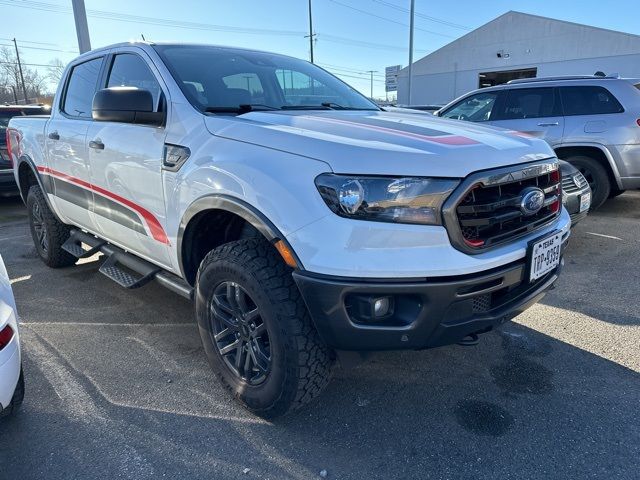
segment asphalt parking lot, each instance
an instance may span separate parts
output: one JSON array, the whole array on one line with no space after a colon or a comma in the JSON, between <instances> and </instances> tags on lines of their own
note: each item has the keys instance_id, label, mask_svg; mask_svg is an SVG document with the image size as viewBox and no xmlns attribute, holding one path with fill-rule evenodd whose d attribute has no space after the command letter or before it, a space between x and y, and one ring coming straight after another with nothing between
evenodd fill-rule
<instances>
[{"instance_id":1,"label":"asphalt parking lot","mask_svg":"<svg viewBox=\"0 0 640 480\"><path fill-rule=\"evenodd\" d=\"M497 332L485 335L477 347L453 346L429 351L375 354L370 361L352 370L339 370L327 391L308 408L270 424L238 408L212 376L200 343L190 303L154 284L133 292L125 290L98 273L96 261L61 270L50 270L38 260L29 235L25 212L18 200L0 200L0 250L10 273L20 315L27 391L21 413L0 425L0 478L24 479L123 478L223 478L296 479L320 478L321 470L334 479L411 478L639 478L640 453L640 190L613 199L574 229L560 286L534 307Z\"/></svg>"}]
</instances>

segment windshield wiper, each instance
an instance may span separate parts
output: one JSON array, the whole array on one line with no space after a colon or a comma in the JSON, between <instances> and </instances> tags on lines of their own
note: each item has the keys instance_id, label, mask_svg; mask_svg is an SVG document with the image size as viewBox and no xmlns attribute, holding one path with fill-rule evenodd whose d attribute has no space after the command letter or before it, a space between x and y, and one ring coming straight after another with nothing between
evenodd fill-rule
<instances>
[{"instance_id":1,"label":"windshield wiper","mask_svg":"<svg viewBox=\"0 0 640 480\"><path fill-rule=\"evenodd\" d=\"M254 111L279 110L281 108L263 104L241 104L236 107L234 106L209 106L204 109L205 112L210 113L235 113L242 114Z\"/></svg>"},{"instance_id":2,"label":"windshield wiper","mask_svg":"<svg viewBox=\"0 0 640 480\"><path fill-rule=\"evenodd\" d=\"M332 110L332 108L322 105L285 105L280 108L283 110Z\"/></svg>"},{"instance_id":3,"label":"windshield wiper","mask_svg":"<svg viewBox=\"0 0 640 480\"><path fill-rule=\"evenodd\" d=\"M324 102L320 105L326 107L337 110L342 110L363 111L376 111L372 108L366 108L350 107L346 107L334 102Z\"/></svg>"}]
</instances>

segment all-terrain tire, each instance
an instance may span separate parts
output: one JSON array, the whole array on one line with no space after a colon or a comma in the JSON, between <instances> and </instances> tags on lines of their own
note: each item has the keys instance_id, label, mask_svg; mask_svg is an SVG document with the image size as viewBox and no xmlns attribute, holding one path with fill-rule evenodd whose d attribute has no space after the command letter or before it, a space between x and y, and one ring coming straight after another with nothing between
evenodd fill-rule
<instances>
[{"instance_id":1,"label":"all-terrain tire","mask_svg":"<svg viewBox=\"0 0 640 480\"><path fill-rule=\"evenodd\" d=\"M42 191L38 185L34 185L29 188L27 199L27 208L31 233L37 253L44 263L50 267L55 268L65 267L75 264L78 259L61 248L62 246L69 237L70 233L70 227L60 222L49 208Z\"/></svg>"},{"instance_id":2,"label":"all-terrain tire","mask_svg":"<svg viewBox=\"0 0 640 480\"><path fill-rule=\"evenodd\" d=\"M568 158L564 159L580 171L587 180L592 190L592 197L591 210L594 210L601 206L609 197L611 190L611 181L607 171L603 165L597 160L593 158L585 156L573 156Z\"/></svg>"},{"instance_id":3,"label":"all-terrain tire","mask_svg":"<svg viewBox=\"0 0 640 480\"><path fill-rule=\"evenodd\" d=\"M23 373L21 368L19 379L11 401L7 407L3 409L0 413L0 417L5 417L13 414L19 409L23 402L25 389Z\"/></svg>"},{"instance_id":4,"label":"all-terrain tire","mask_svg":"<svg viewBox=\"0 0 640 480\"><path fill-rule=\"evenodd\" d=\"M304 405L320 394L330 380L335 360L335 354L321 339L311 320L305 304L291 275L292 271L282 260L272 245L263 238L250 238L227 243L211 251L202 261L196 279L196 313L202 342L211 367L222 383L242 405L259 416L270 419L283 415ZM250 379L242 378L229 361L229 356L223 356L219 335L216 341L216 331L220 316L216 316L214 293L230 285L241 290L251 304L259 313L259 322L265 326L268 338L261 340L262 344L268 344L270 353L270 366L259 384L252 384ZM241 333L234 333L230 340L240 337Z\"/></svg>"}]
</instances>

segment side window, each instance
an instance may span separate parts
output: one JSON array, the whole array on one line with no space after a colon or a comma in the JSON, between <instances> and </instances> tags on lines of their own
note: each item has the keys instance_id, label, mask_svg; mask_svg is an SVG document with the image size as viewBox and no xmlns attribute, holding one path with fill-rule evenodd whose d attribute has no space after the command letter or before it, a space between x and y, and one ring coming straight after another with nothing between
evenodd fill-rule
<instances>
[{"instance_id":1,"label":"side window","mask_svg":"<svg viewBox=\"0 0 640 480\"><path fill-rule=\"evenodd\" d=\"M623 107L613 95L609 91L602 87L596 86L575 86L571 87L561 87L560 89L564 112L564 116L620 113L624 111Z\"/></svg>"},{"instance_id":2,"label":"side window","mask_svg":"<svg viewBox=\"0 0 640 480\"><path fill-rule=\"evenodd\" d=\"M109 76L107 87L124 86L134 87L147 90L152 94L154 102L154 111L158 111L160 106L161 89L157 80L143 59L137 55L125 53L116 55L114 58Z\"/></svg>"},{"instance_id":3,"label":"side window","mask_svg":"<svg viewBox=\"0 0 640 480\"><path fill-rule=\"evenodd\" d=\"M69 115L82 118L91 118L92 114L92 104L94 95L97 87L98 79L103 59L104 58L100 57L75 66L71 71L62 108L62 111Z\"/></svg>"},{"instance_id":4,"label":"side window","mask_svg":"<svg viewBox=\"0 0 640 480\"><path fill-rule=\"evenodd\" d=\"M452 107L440 116L446 118L470 121L477 122L488 121L491 117L498 96L498 92L484 92L468 97Z\"/></svg>"},{"instance_id":5,"label":"side window","mask_svg":"<svg viewBox=\"0 0 640 480\"><path fill-rule=\"evenodd\" d=\"M553 88L525 88L521 89L511 89L506 91L506 98L502 107L496 115L496 120L522 119L548 117L559 115L559 108L557 108L556 96Z\"/></svg>"}]
</instances>

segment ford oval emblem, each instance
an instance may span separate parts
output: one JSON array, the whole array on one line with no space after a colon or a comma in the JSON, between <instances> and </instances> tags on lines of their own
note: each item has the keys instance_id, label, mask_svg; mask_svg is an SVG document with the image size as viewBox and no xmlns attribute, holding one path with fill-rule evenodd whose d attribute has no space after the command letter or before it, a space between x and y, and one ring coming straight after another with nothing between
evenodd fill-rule
<instances>
[{"instance_id":1,"label":"ford oval emblem","mask_svg":"<svg viewBox=\"0 0 640 480\"><path fill-rule=\"evenodd\" d=\"M521 193L520 209L525 216L533 215L537 213L543 207L545 199L545 195L543 191L536 187L531 187L524 189Z\"/></svg>"}]
</instances>

